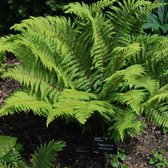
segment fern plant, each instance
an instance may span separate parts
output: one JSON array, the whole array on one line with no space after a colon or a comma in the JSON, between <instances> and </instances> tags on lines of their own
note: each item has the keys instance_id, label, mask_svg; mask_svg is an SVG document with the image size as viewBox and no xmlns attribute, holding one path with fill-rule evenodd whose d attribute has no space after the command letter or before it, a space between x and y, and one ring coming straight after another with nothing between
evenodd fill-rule
<instances>
[{"instance_id":1,"label":"fern plant","mask_svg":"<svg viewBox=\"0 0 168 168\"><path fill-rule=\"evenodd\" d=\"M20 152L17 146L17 138L13 137L5 136L0 136L0 167L3 168L51 168L55 166L53 163L59 151L63 150L61 149L66 145L61 141L51 141L47 144L45 143L39 147L37 149L32 156L31 162L32 163L28 164L21 158L21 156Z\"/></svg>"},{"instance_id":2,"label":"fern plant","mask_svg":"<svg viewBox=\"0 0 168 168\"><path fill-rule=\"evenodd\" d=\"M6 37L6 41L4 45L0 46L2 52L6 50L15 54L22 63L13 69L9 69L2 77L11 77L20 82L23 87L5 100L5 102L0 111L1 116L23 111L27 112L31 111L35 114L41 115L47 117L47 125L52 122L55 118L61 117L68 118L75 118L83 125L93 113L99 113L109 126L109 134L117 141L123 140L126 135L134 136L142 131L144 124L139 119L140 115L145 114L150 121L164 127L168 127L167 100L168 95L166 75L167 71L166 58L167 44L162 42L168 40L164 37L158 36L147 36L143 31L143 26L149 13L154 9L164 4L161 3L152 3L146 0L123 0L123 2L112 0L102 0L90 5L83 3L71 3L64 7L66 13L73 13L74 18L56 17L33 17L13 26L12 29L20 32L19 34ZM155 74L158 63L162 63L162 71ZM104 9L109 9L105 13Z\"/></svg>"}]
</instances>

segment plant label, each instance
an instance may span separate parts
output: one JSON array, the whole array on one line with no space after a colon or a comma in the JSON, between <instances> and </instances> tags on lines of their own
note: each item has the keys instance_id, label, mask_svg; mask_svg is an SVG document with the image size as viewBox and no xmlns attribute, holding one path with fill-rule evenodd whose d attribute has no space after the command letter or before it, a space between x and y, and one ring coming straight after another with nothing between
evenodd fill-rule
<instances>
[{"instance_id":1,"label":"plant label","mask_svg":"<svg viewBox=\"0 0 168 168\"><path fill-rule=\"evenodd\" d=\"M103 137L94 137L93 144L93 152L96 153L106 153L117 154L118 147L117 144L115 144L113 140L109 138Z\"/></svg>"}]
</instances>

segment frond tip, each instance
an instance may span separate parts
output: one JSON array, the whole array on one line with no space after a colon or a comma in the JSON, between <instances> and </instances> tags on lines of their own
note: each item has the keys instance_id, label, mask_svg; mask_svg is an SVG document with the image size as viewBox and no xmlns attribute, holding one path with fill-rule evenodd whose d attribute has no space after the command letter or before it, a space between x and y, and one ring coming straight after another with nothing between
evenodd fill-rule
<instances>
[{"instance_id":1,"label":"frond tip","mask_svg":"<svg viewBox=\"0 0 168 168\"><path fill-rule=\"evenodd\" d=\"M47 145L46 143L43 145L39 145L41 146L37 148L37 149L32 156L32 167L35 168L50 168L52 167L52 163L56 157L59 151L61 151L64 146L65 148L65 143L61 141L50 141Z\"/></svg>"},{"instance_id":2,"label":"frond tip","mask_svg":"<svg viewBox=\"0 0 168 168\"><path fill-rule=\"evenodd\" d=\"M32 111L36 114L46 116L48 115L48 112L52 110L52 106L48 102L40 100L34 95L32 95L22 91L18 91L11 96L5 101L6 105L0 109L0 116L8 115L9 114L13 114L15 112L27 112L31 110Z\"/></svg>"}]
</instances>

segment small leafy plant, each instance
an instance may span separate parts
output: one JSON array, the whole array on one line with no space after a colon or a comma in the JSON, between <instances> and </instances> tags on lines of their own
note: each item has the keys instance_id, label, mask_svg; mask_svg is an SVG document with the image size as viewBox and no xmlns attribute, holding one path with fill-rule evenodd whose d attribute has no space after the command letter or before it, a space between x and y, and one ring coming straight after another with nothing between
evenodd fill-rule
<instances>
[{"instance_id":1,"label":"small leafy plant","mask_svg":"<svg viewBox=\"0 0 168 168\"><path fill-rule=\"evenodd\" d=\"M162 130L163 134L168 134L168 128L163 128Z\"/></svg>"},{"instance_id":2,"label":"small leafy plant","mask_svg":"<svg viewBox=\"0 0 168 168\"><path fill-rule=\"evenodd\" d=\"M30 160L30 164L27 164L22 158L20 152L22 150L22 146L21 145L17 143L17 138L13 137L5 136L0 136L0 167L3 168L52 168L54 167L59 168L59 163L58 165L54 165L54 162L58 152L66 145L61 141L50 141L47 145L46 143L37 148L37 150L32 155L32 159Z\"/></svg>"},{"instance_id":3,"label":"small leafy plant","mask_svg":"<svg viewBox=\"0 0 168 168\"><path fill-rule=\"evenodd\" d=\"M125 164L124 163L125 159L126 161L126 154L121 150L119 150L117 154L110 154L109 157L110 161L110 165L115 168L127 168L129 167Z\"/></svg>"},{"instance_id":4,"label":"small leafy plant","mask_svg":"<svg viewBox=\"0 0 168 168\"><path fill-rule=\"evenodd\" d=\"M164 156L165 152L164 150L156 151L158 150L153 150L152 152L152 156L149 161L148 163L151 165L153 165L157 168L167 168L168 166L168 159Z\"/></svg>"},{"instance_id":5,"label":"small leafy plant","mask_svg":"<svg viewBox=\"0 0 168 168\"><path fill-rule=\"evenodd\" d=\"M167 34L168 32L168 5L165 3L168 3L168 0L160 0L160 2L164 2L165 4L165 6L162 6L158 8L157 12L153 13L152 13L148 16L147 21L144 25L144 29L149 29L153 32L159 34Z\"/></svg>"}]
</instances>

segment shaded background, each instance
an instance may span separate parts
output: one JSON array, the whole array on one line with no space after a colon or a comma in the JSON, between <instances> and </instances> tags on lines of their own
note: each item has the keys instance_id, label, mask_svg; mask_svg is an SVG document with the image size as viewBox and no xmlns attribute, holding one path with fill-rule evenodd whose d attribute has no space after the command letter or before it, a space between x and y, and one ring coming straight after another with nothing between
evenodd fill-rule
<instances>
[{"instance_id":1,"label":"shaded background","mask_svg":"<svg viewBox=\"0 0 168 168\"><path fill-rule=\"evenodd\" d=\"M55 15L59 15L63 13L62 8L62 6L71 2L81 1L85 2L90 3L97 1L98 0L0 0L0 35L8 34L10 31L10 27L16 23L20 22L20 21L29 17L30 16L36 16Z\"/></svg>"}]
</instances>

